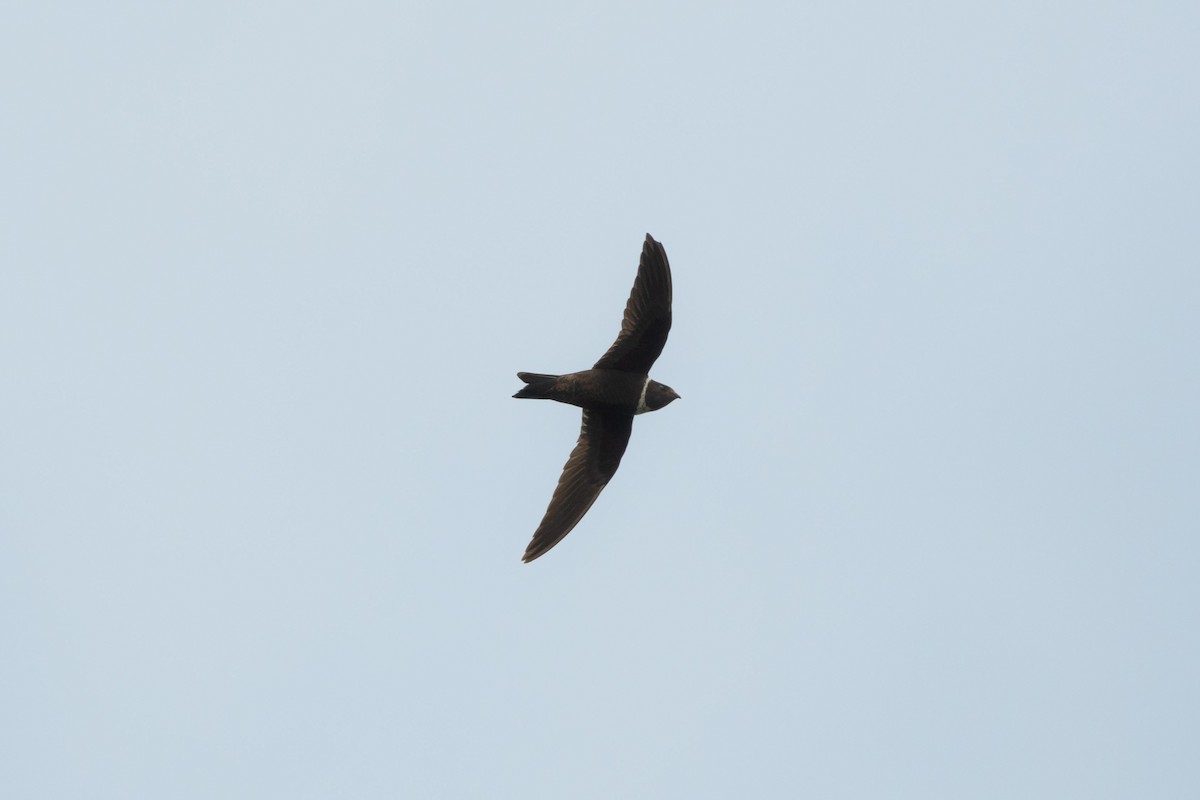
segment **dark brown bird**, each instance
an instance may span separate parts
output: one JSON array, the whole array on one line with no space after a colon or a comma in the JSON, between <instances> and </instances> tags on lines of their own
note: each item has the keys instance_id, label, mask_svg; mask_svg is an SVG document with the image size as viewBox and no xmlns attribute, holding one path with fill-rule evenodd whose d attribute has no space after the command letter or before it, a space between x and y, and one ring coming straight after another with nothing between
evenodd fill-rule
<instances>
[{"instance_id":1,"label":"dark brown bird","mask_svg":"<svg viewBox=\"0 0 1200 800\"><path fill-rule=\"evenodd\" d=\"M528 563L550 550L578 524L615 473L629 441L634 415L662 408L680 397L673 389L649 378L649 370L665 346L672 320L672 280L667 256L662 245L647 233L637 275L625 309L621 330L615 342L590 370L563 375L517 372L517 376L527 384L513 396L517 398L551 399L583 408L580 437L566 464L546 512L521 560Z\"/></svg>"}]
</instances>

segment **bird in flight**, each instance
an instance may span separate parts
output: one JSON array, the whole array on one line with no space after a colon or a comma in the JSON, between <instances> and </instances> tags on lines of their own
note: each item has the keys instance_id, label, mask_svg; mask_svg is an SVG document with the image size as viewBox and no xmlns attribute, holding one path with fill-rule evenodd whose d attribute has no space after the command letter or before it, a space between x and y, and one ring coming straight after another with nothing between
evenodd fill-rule
<instances>
[{"instance_id":1,"label":"bird in flight","mask_svg":"<svg viewBox=\"0 0 1200 800\"><path fill-rule=\"evenodd\" d=\"M521 560L528 563L550 550L578 524L615 473L629 441L634 415L661 409L680 396L671 388L650 378L648 373L666 343L672 320L672 280L665 248L647 233L636 278L625 309L621 329L616 341L591 369L563 375L518 372L516 376L527 384L513 396L517 398L549 399L582 407L582 423L579 438L565 465L549 505Z\"/></svg>"}]
</instances>

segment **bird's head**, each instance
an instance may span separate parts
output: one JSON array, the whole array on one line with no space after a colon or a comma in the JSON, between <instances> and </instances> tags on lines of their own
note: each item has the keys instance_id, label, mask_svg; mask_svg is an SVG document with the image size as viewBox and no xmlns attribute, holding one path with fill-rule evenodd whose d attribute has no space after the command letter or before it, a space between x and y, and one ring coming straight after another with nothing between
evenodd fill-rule
<instances>
[{"instance_id":1,"label":"bird's head","mask_svg":"<svg viewBox=\"0 0 1200 800\"><path fill-rule=\"evenodd\" d=\"M664 407L680 397L671 387L653 380L651 380L646 388L645 399L646 411L653 411Z\"/></svg>"}]
</instances>

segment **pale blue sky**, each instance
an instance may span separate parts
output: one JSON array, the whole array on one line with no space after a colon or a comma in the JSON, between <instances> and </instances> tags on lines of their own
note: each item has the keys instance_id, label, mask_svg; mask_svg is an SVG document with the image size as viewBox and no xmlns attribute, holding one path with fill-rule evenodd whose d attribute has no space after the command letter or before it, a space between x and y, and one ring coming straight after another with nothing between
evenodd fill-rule
<instances>
[{"instance_id":1,"label":"pale blue sky","mask_svg":"<svg viewBox=\"0 0 1200 800\"><path fill-rule=\"evenodd\" d=\"M1200 796L1200 146L1200 8L1194 3L748 3L16 3L0 31L0 356L6 387L0 398L0 784L11 798L1023 798L1178 798ZM512 400L517 372L585 369L614 339L647 230L666 245L675 275L675 330L653 373L684 399L639 420L620 472L579 528L534 565L519 562L579 429L576 409Z\"/></svg>"}]
</instances>

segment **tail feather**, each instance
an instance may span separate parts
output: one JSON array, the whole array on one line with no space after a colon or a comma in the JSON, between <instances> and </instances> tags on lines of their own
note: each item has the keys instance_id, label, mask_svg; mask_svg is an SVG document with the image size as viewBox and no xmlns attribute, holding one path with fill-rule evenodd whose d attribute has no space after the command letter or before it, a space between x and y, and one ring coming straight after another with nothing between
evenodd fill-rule
<instances>
[{"instance_id":1,"label":"tail feather","mask_svg":"<svg viewBox=\"0 0 1200 800\"><path fill-rule=\"evenodd\" d=\"M517 377L528 384L512 396L516 398L539 399L546 399L548 396L547 392L559 376L557 375L522 372L518 372Z\"/></svg>"},{"instance_id":2,"label":"tail feather","mask_svg":"<svg viewBox=\"0 0 1200 800\"><path fill-rule=\"evenodd\" d=\"M536 383L556 380L560 375L545 374L526 372L518 372L517 377L521 380L527 383Z\"/></svg>"}]
</instances>

